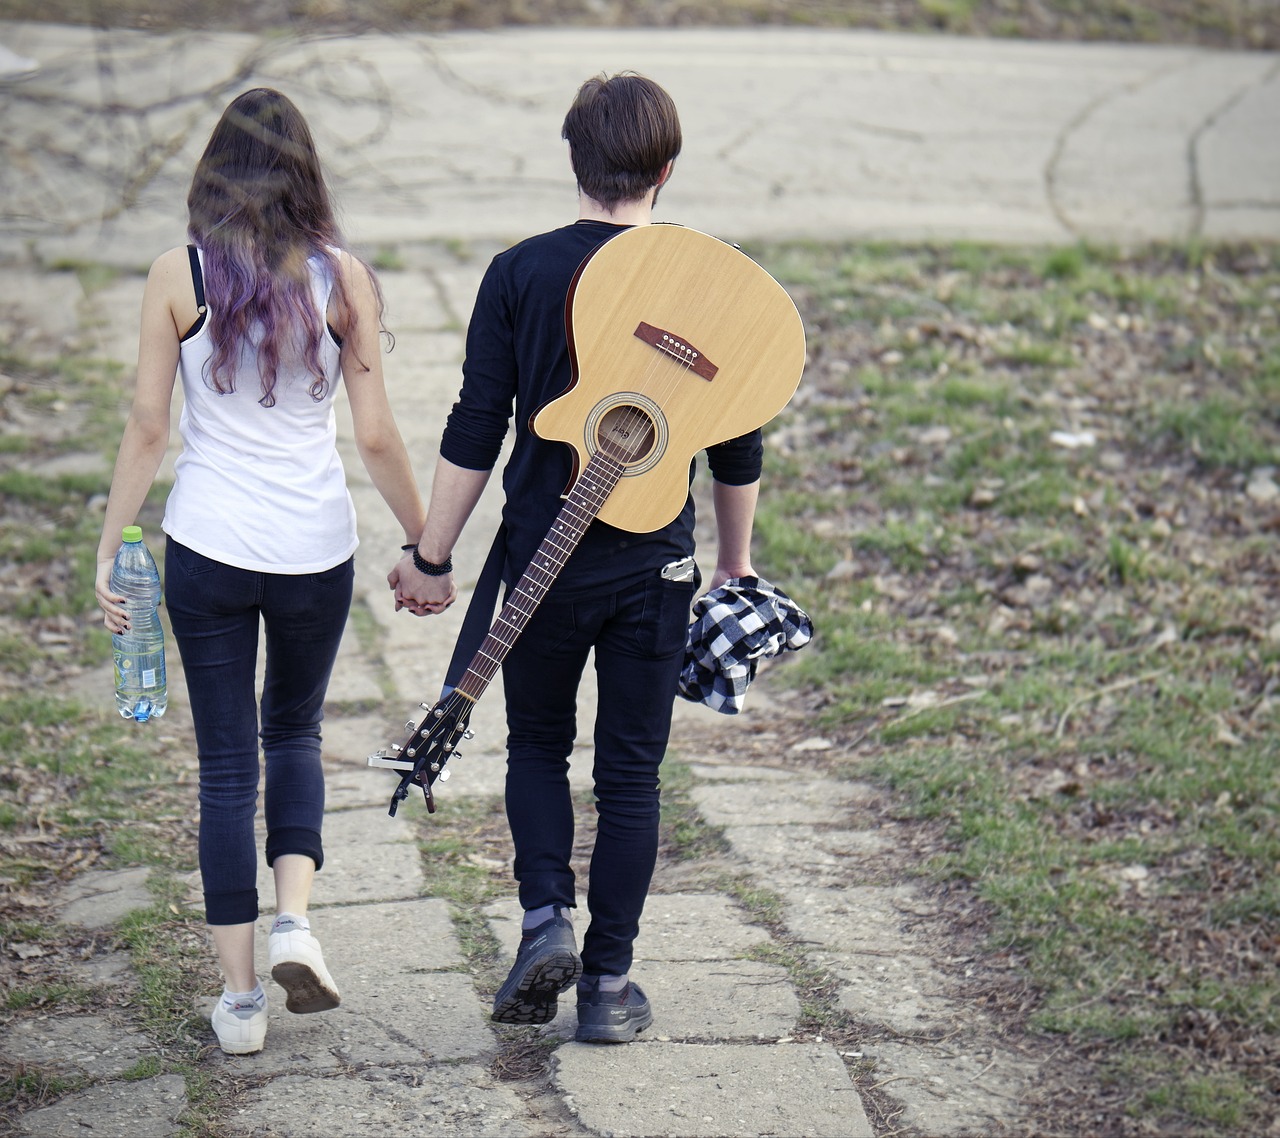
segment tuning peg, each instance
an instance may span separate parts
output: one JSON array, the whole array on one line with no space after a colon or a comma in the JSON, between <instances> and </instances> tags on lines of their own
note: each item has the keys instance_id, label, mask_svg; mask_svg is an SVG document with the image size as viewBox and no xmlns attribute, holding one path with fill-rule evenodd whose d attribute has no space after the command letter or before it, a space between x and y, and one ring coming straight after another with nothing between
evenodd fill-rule
<instances>
[{"instance_id":1,"label":"tuning peg","mask_svg":"<svg viewBox=\"0 0 1280 1138\"><path fill-rule=\"evenodd\" d=\"M462 757L460 751L455 750L449 756L450 760L457 760Z\"/></svg>"},{"instance_id":2,"label":"tuning peg","mask_svg":"<svg viewBox=\"0 0 1280 1138\"><path fill-rule=\"evenodd\" d=\"M418 705L419 709L426 711L431 710L431 705L421 701Z\"/></svg>"},{"instance_id":3,"label":"tuning peg","mask_svg":"<svg viewBox=\"0 0 1280 1138\"><path fill-rule=\"evenodd\" d=\"M404 725L404 730L409 731L413 731L416 725L412 720L407 720Z\"/></svg>"},{"instance_id":4,"label":"tuning peg","mask_svg":"<svg viewBox=\"0 0 1280 1138\"><path fill-rule=\"evenodd\" d=\"M463 731L463 739L469 741L475 738L475 732L469 728Z\"/></svg>"},{"instance_id":5,"label":"tuning peg","mask_svg":"<svg viewBox=\"0 0 1280 1138\"><path fill-rule=\"evenodd\" d=\"M438 777L438 781L443 782L447 781L450 777L451 773L447 768L439 772Z\"/></svg>"}]
</instances>

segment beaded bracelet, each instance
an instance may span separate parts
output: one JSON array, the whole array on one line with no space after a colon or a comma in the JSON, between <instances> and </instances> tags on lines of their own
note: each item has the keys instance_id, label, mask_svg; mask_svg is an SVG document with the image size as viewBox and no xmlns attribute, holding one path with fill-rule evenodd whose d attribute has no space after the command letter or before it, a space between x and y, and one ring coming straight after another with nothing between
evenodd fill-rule
<instances>
[{"instance_id":1,"label":"beaded bracelet","mask_svg":"<svg viewBox=\"0 0 1280 1138\"><path fill-rule=\"evenodd\" d=\"M427 576L441 576L453 572L452 556L448 556L443 563L439 564L432 563L421 556L416 543L403 545L402 550L406 552L412 551L412 559L416 569Z\"/></svg>"}]
</instances>

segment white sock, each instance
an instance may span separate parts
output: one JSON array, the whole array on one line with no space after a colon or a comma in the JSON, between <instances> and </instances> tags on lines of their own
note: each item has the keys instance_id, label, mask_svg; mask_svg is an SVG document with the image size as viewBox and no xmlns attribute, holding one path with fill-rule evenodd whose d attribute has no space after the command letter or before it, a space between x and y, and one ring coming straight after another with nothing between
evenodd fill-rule
<instances>
[{"instance_id":1,"label":"white sock","mask_svg":"<svg viewBox=\"0 0 1280 1138\"><path fill-rule=\"evenodd\" d=\"M251 1001L259 1007L264 1006L266 998L264 990L259 982L251 992L236 993L224 988L222 999L227 1008L232 1008L240 1001Z\"/></svg>"},{"instance_id":2,"label":"white sock","mask_svg":"<svg viewBox=\"0 0 1280 1138\"><path fill-rule=\"evenodd\" d=\"M309 932L310 928L308 918L291 913L285 912L280 912L274 920L271 931L274 933L282 923L291 923L298 929L302 931Z\"/></svg>"}]
</instances>

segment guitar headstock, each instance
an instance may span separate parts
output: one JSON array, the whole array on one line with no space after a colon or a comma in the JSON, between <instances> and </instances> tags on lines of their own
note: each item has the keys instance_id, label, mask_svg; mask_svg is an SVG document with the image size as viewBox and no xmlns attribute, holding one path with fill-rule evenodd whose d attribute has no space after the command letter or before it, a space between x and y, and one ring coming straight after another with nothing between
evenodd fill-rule
<instances>
[{"instance_id":1,"label":"guitar headstock","mask_svg":"<svg viewBox=\"0 0 1280 1138\"><path fill-rule=\"evenodd\" d=\"M419 705L427 712L416 724L411 720L405 724L406 734L401 742L369 755L369 764L403 771L402 777L390 803L389 814L394 817L400 802L406 798L410 784L421 785L429 814L436 812L432 787L436 781L447 781L449 774L446 766L450 759L459 757L458 744L473 737L468 725L472 701L455 692L450 692L433 706Z\"/></svg>"}]
</instances>

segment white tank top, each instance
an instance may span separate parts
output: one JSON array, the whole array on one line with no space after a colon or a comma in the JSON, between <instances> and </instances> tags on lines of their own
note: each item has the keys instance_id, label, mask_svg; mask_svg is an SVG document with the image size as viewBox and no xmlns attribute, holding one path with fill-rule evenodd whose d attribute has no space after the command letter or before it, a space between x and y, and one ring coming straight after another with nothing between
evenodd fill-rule
<instances>
[{"instance_id":1,"label":"white tank top","mask_svg":"<svg viewBox=\"0 0 1280 1138\"><path fill-rule=\"evenodd\" d=\"M167 501L162 529L175 540L208 557L239 568L285 574L315 573L345 561L358 546L355 511L336 446L336 424L333 403L340 377L338 345L327 330L319 353L329 382L325 396L317 402L309 392L314 378L300 366L281 362L271 408L259 404L262 393L255 348L246 344L235 372L235 391L220 395L204 378L213 352L208 330L218 313L211 309L199 331L181 344L179 369L185 400L179 423L183 446L175 466L175 483ZM324 317L333 285L325 261L315 256L308 261L316 310Z\"/></svg>"}]
</instances>

